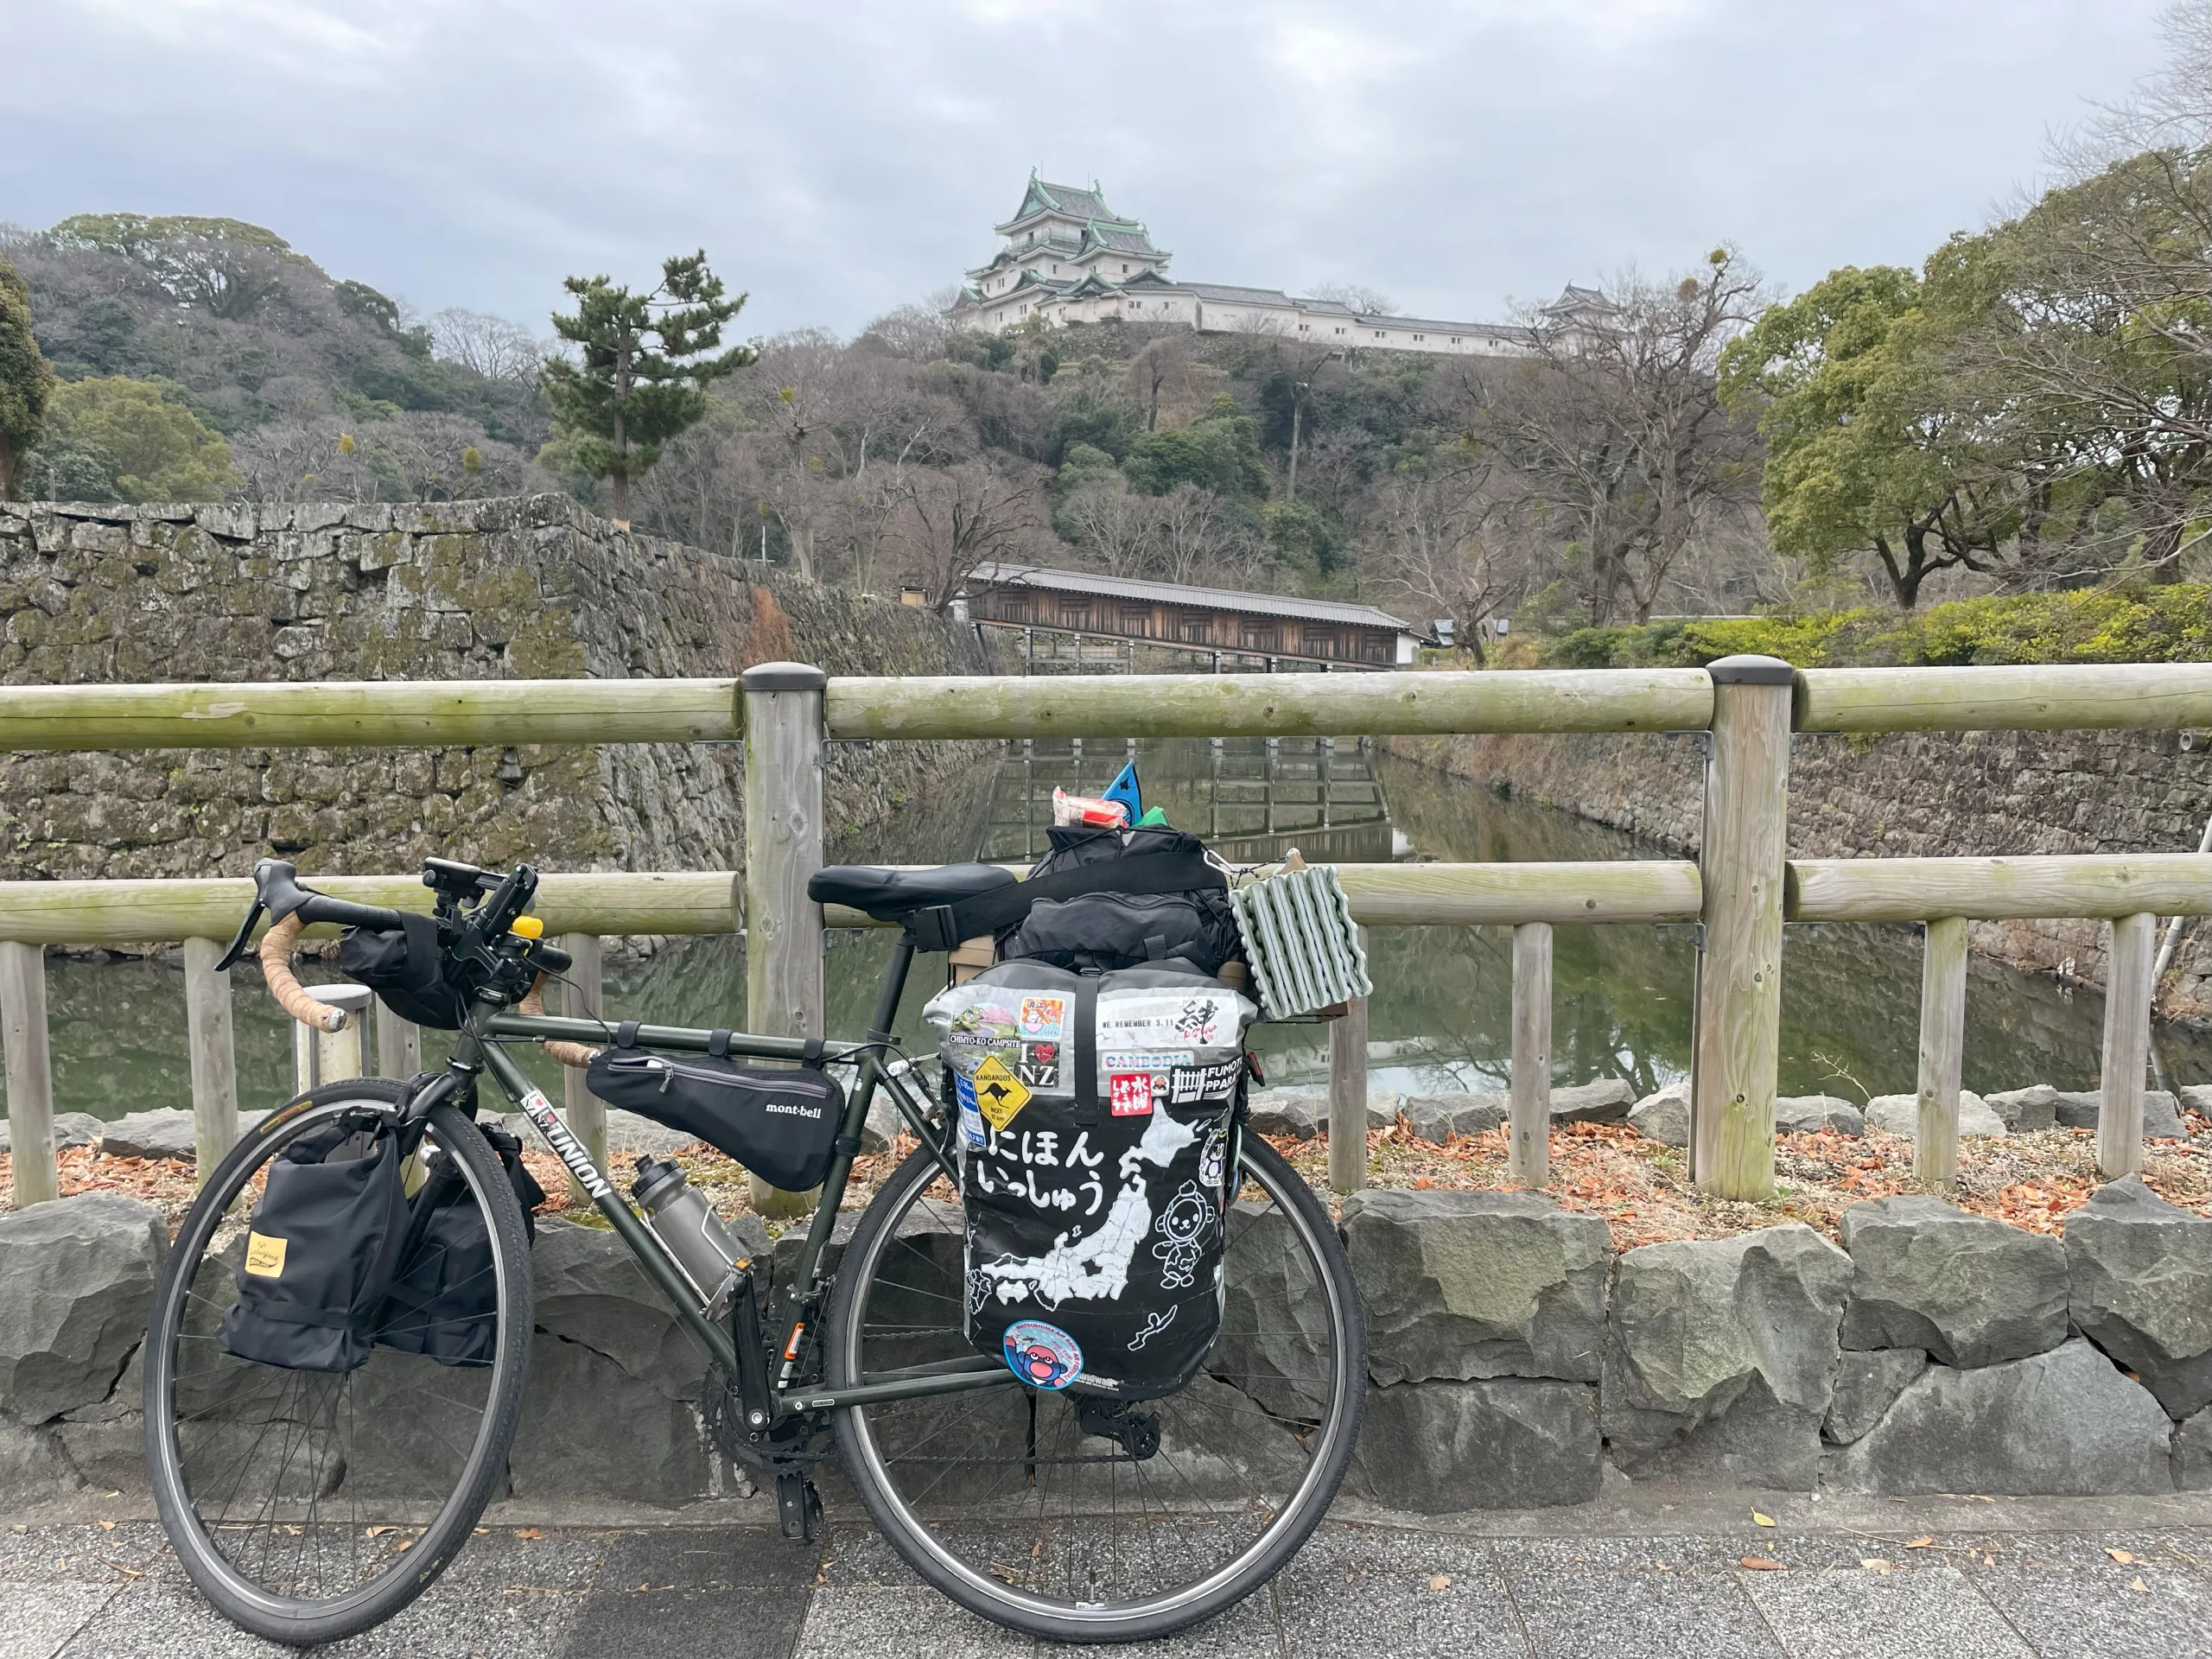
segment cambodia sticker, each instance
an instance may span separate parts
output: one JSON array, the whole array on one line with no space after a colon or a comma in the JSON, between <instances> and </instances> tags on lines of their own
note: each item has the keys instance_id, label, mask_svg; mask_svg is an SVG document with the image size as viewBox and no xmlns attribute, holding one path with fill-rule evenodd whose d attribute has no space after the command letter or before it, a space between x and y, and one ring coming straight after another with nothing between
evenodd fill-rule
<instances>
[{"instance_id":1,"label":"cambodia sticker","mask_svg":"<svg viewBox=\"0 0 2212 1659\"><path fill-rule=\"evenodd\" d=\"M250 1230L245 1264L245 1271L251 1276L281 1277L288 1249L288 1240Z\"/></svg>"},{"instance_id":2,"label":"cambodia sticker","mask_svg":"<svg viewBox=\"0 0 2212 1659\"><path fill-rule=\"evenodd\" d=\"M972 1073L972 1088L978 1110L992 1128L1003 1132L1017 1114L1030 1102L1031 1090L995 1055L985 1058Z\"/></svg>"},{"instance_id":3,"label":"cambodia sticker","mask_svg":"<svg viewBox=\"0 0 2212 1659\"><path fill-rule=\"evenodd\" d=\"M1187 1067L1192 1064L1196 1055L1190 1049L1154 1051L1109 1051L1102 1055L1102 1065L1109 1071L1168 1072L1178 1067Z\"/></svg>"},{"instance_id":4,"label":"cambodia sticker","mask_svg":"<svg viewBox=\"0 0 2212 1659\"><path fill-rule=\"evenodd\" d=\"M1064 1037L1066 998L1058 996L1033 996L1024 998L1020 1005L1019 1027L1023 1040L1058 1040Z\"/></svg>"},{"instance_id":5,"label":"cambodia sticker","mask_svg":"<svg viewBox=\"0 0 2212 1659\"><path fill-rule=\"evenodd\" d=\"M1147 1072L1110 1074L1109 1097L1111 1114L1117 1116L1150 1115L1154 1109L1154 1077Z\"/></svg>"},{"instance_id":6,"label":"cambodia sticker","mask_svg":"<svg viewBox=\"0 0 2212 1659\"><path fill-rule=\"evenodd\" d=\"M1080 1346L1068 1332L1047 1322L1026 1319L1007 1325L1001 1340L1006 1361L1017 1378L1035 1388L1056 1391L1067 1388L1082 1372L1083 1357Z\"/></svg>"}]
</instances>

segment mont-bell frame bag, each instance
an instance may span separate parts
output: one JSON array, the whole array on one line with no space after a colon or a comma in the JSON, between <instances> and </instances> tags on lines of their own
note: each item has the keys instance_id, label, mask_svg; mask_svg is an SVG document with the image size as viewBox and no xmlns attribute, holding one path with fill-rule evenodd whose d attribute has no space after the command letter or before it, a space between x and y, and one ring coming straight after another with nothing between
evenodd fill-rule
<instances>
[{"instance_id":1,"label":"mont-bell frame bag","mask_svg":"<svg viewBox=\"0 0 2212 1659\"><path fill-rule=\"evenodd\" d=\"M956 1107L965 1217L965 1324L969 1340L1034 1387L1140 1401L1175 1392L1195 1375L1220 1332L1226 1213L1236 1190L1237 1111L1244 1084L1243 1035L1257 1008L1232 988L1182 963L1081 975L1033 959L1002 963L941 994L927 1005Z\"/></svg>"},{"instance_id":2,"label":"mont-bell frame bag","mask_svg":"<svg viewBox=\"0 0 2212 1659\"><path fill-rule=\"evenodd\" d=\"M416 1025L436 1030L458 1030L467 1021L467 999L445 978L435 921L430 917L406 912L400 930L348 929L340 941L340 968L348 977L372 988L386 1006Z\"/></svg>"},{"instance_id":3,"label":"mont-bell frame bag","mask_svg":"<svg viewBox=\"0 0 2212 1659\"><path fill-rule=\"evenodd\" d=\"M404 1248L410 1215L402 1171L404 1152L399 1137L381 1121L365 1128L344 1120L302 1135L269 1165L264 1194L254 1209L238 1280L239 1294L217 1329L221 1348L236 1357L291 1370L339 1373L354 1370L371 1357L378 1320Z\"/></svg>"},{"instance_id":4,"label":"mont-bell frame bag","mask_svg":"<svg viewBox=\"0 0 2212 1659\"><path fill-rule=\"evenodd\" d=\"M674 1058L636 1047L637 1022L626 1022L617 1029L617 1046L601 1052L590 1063L587 1086L604 1102L702 1140L744 1166L750 1173L787 1192L806 1192L824 1181L833 1160L847 1103L842 1087L820 1066L818 1042L807 1063L793 1068L739 1065L726 1058L731 1032L721 1029L711 1034L707 1057Z\"/></svg>"},{"instance_id":5,"label":"mont-bell frame bag","mask_svg":"<svg viewBox=\"0 0 2212 1659\"><path fill-rule=\"evenodd\" d=\"M489 1364L497 1355L498 1283L488 1222L453 1158L438 1158L409 1203L408 1241L399 1257L402 1269L391 1285L373 1335L376 1343L454 1366ZM547 1196L522 1162L520 1139L492 1125L480 1124L521 1205L526 1239L535 1242L534 1209Z\"/></svg>"}]
</instances>

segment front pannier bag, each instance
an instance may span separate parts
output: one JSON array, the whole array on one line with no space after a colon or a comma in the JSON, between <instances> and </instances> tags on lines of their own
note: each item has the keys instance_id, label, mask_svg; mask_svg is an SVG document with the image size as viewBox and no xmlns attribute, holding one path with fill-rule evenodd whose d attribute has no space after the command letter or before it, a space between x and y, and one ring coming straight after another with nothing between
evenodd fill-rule
<instances>
[{"instance_id":1,"label":"front pannier bag","mask_svg":"<svg viewBox=\"0 0 2212 1659\"><path fill-rule=\"evenodd\" d=\"M340 1373L354 1370L371 1356L376 1322L396 1270L409 1223L400 1140L380 1119L365 1127L343 1120L302 1135L269 1165L264 1194L253 1211L238 1281L239 1296L218 1326L219 1344L235 1357L291 1370Z\"/></svg>"},{"instance_id":2,"label":"front pannier bag","mask_svg":"<svg viewBox=\"0 0 2212 1659\"><path fill-rule=\"evenodd\" d=\"M1033 1386L1128 1399L1154 1398L1181 1389L1198 1370L1220 1329L1225 1214L1236 1186L1236 1108L1243 1089L1243 1037L1257 1008L1218 980L1172 965L1079 975L1034 960L1004 963L932 999L925 1011L938 1039L957 1109L966 1224L965 1317L969 1338Z\"/></svg>"},{"instance_id":3,"label":"front pannier bag","mask_svg":"<svg viewBox=\"0 0 2212 1659\"><path fill-rule=\"evenodd\" d=\"M441 1156L410 1200L407 1241L399 1256L399 1269L374 1334L377 1343L449 1365L488 1365L497 1355L498 1282L488 1223L454 1160ZM535 1243L534 1209L546 1196L522 1161L519 1138L494 1127L478 1125L496 1154L522 1209L526 1239Z\"/></svg>"},{"instance_id":4,"label":"front pannier bag","mask_svg":"<svg viewBox=\"0 0 2212 1659\"><path fill-rule=\"evenodd\" d=\"M812 1060L797 1068L735 1065L726 1058L730 1031L713 1033L707 1057L674 1058L636 1047L637 1022L626 1022L617 1030L617 1047L601 1052L590 1063L587 1084L600 1099L712 1144L769 1184L789 1192L805 1192L823 1183L833 1160L845 1109L844 1090L820 1067L818 1043Z\"/></svg>"},{"instance_id":5,"label":"front pannier bag","mask_svg":"<svg viewBox=\"0 0 2212 1659\"><path fill-rule=\"evenodd\" d=\"M384 1003L405 1020L430 1029L457 1030L467 1021L467 1003L461 992L445 979L435 920L429 916L406 913L400 930L375 931L355 927L345 932L340 945L340 967L348 977L372 988Z\"/></svg>"}]
</instances>

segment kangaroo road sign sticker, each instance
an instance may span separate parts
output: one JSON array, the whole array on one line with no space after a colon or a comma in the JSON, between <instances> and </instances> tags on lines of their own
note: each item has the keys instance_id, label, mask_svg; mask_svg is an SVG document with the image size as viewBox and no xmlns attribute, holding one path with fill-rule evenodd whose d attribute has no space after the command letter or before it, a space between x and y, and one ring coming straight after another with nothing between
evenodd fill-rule
<instances>
[{"instance_id":1,"label":"kangaroo road sign sticker","mask_svg":"<svg viewBox=\"0 0 2212 1659\"><path fill-rule=\"evenodd\" d=\"M1029 1103L1032 1091L995 1055L986 1057L971 1075L978 1110L994 1129L1003 1131L1020 1111Z\"/></svg>"}]
</instances>

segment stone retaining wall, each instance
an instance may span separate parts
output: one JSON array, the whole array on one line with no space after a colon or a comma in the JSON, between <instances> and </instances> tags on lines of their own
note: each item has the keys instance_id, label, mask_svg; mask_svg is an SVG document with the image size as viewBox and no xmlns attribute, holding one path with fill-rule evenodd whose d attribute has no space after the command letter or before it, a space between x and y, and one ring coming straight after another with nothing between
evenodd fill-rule
<instances>
[{"instance_id":1,"label":"stone retaining wall","mask_svg":"<svg viewBox=\"0 0 2212 1659\"><path fill-rule=\"evenodd\" d=\"M1799 734L1791 741L1788 846L1800 857L1923 856L2193 851L2212 809L2212 751L2182 752L2172 732L1967 732L1854 736ZM1512 735L1388 739L1389 751L1459 776L1649 838L1679 854L1695 856L1700 840L1705 735ZM2107 928L2094 921L2056 918L1975 923L1969 932L1973 950L2027 972L2053 971L2065 963L2084 982L2103 983ZM2168 1017L2212 1023L2212 929L2198 925L2183 942L2158 1004Z\"/></svg>"},{"instance_id":2,"label":"stone retaining wall","mask_svg":"<svg viewBox=\"0 0 2212 1659\"><path fill-rule=\"evenodd\" d=\"M455 503L181 506L0 503L0 683L728 676L755 661L798 657L837 674L992 672L1000 664L968 630L919 610L784 578L758 586L742 560L620 531L562 496ZM732 869L742 861L741 761L736 745L523 746L503 748L180 751L110 754L0 754L0 878L182 877L245 874L256 856L275 852L314 872L402 872L432 853L499 865L523 858L564 869ZM865 832L984 752L980 745L833 745L826 783L830 833Z\"/></svg>"},{"instance_id":3,"label":"stone retaining wall","mask_svg":"<svg viewBox=\"0 0 2212 1659\"><path fill-rule=\"evenodd\" d=\"M1435 1512L1584 1503L1614 1479L1884 1493L2120 1494L2212 1489L2212 1223L2173 1208L2132 1177L2105 1187L2071 1217L2063 1240L1971 1217L1925 1196L1873 1200L1846 1211L1841 1249L1801 1225L1611 1252L1605 1224L1533 1194L1376 1191L1348 1199L1341 1230L1364 1294L1370 1356L1367 1416L1351 1488L1395 1508ZM84 1491L141 1489L137 1354L167 1237L158 1211L124 1197L92 1194L0 1217L0 1510ZM602 1230L556 1221L542 1225L534 1255L538 1334L510 1483L518 1495L588 1497L676 1507L726 1485L698 1420L701 1360L614 1236ZM1300 1374L1288 1319L1236 1367ZM1286 1382L1262 1403L1294 1414L1297 1385ZM1249 1325L1232 1286L1231 1329Z\"/></svg>"}]
</instances>

